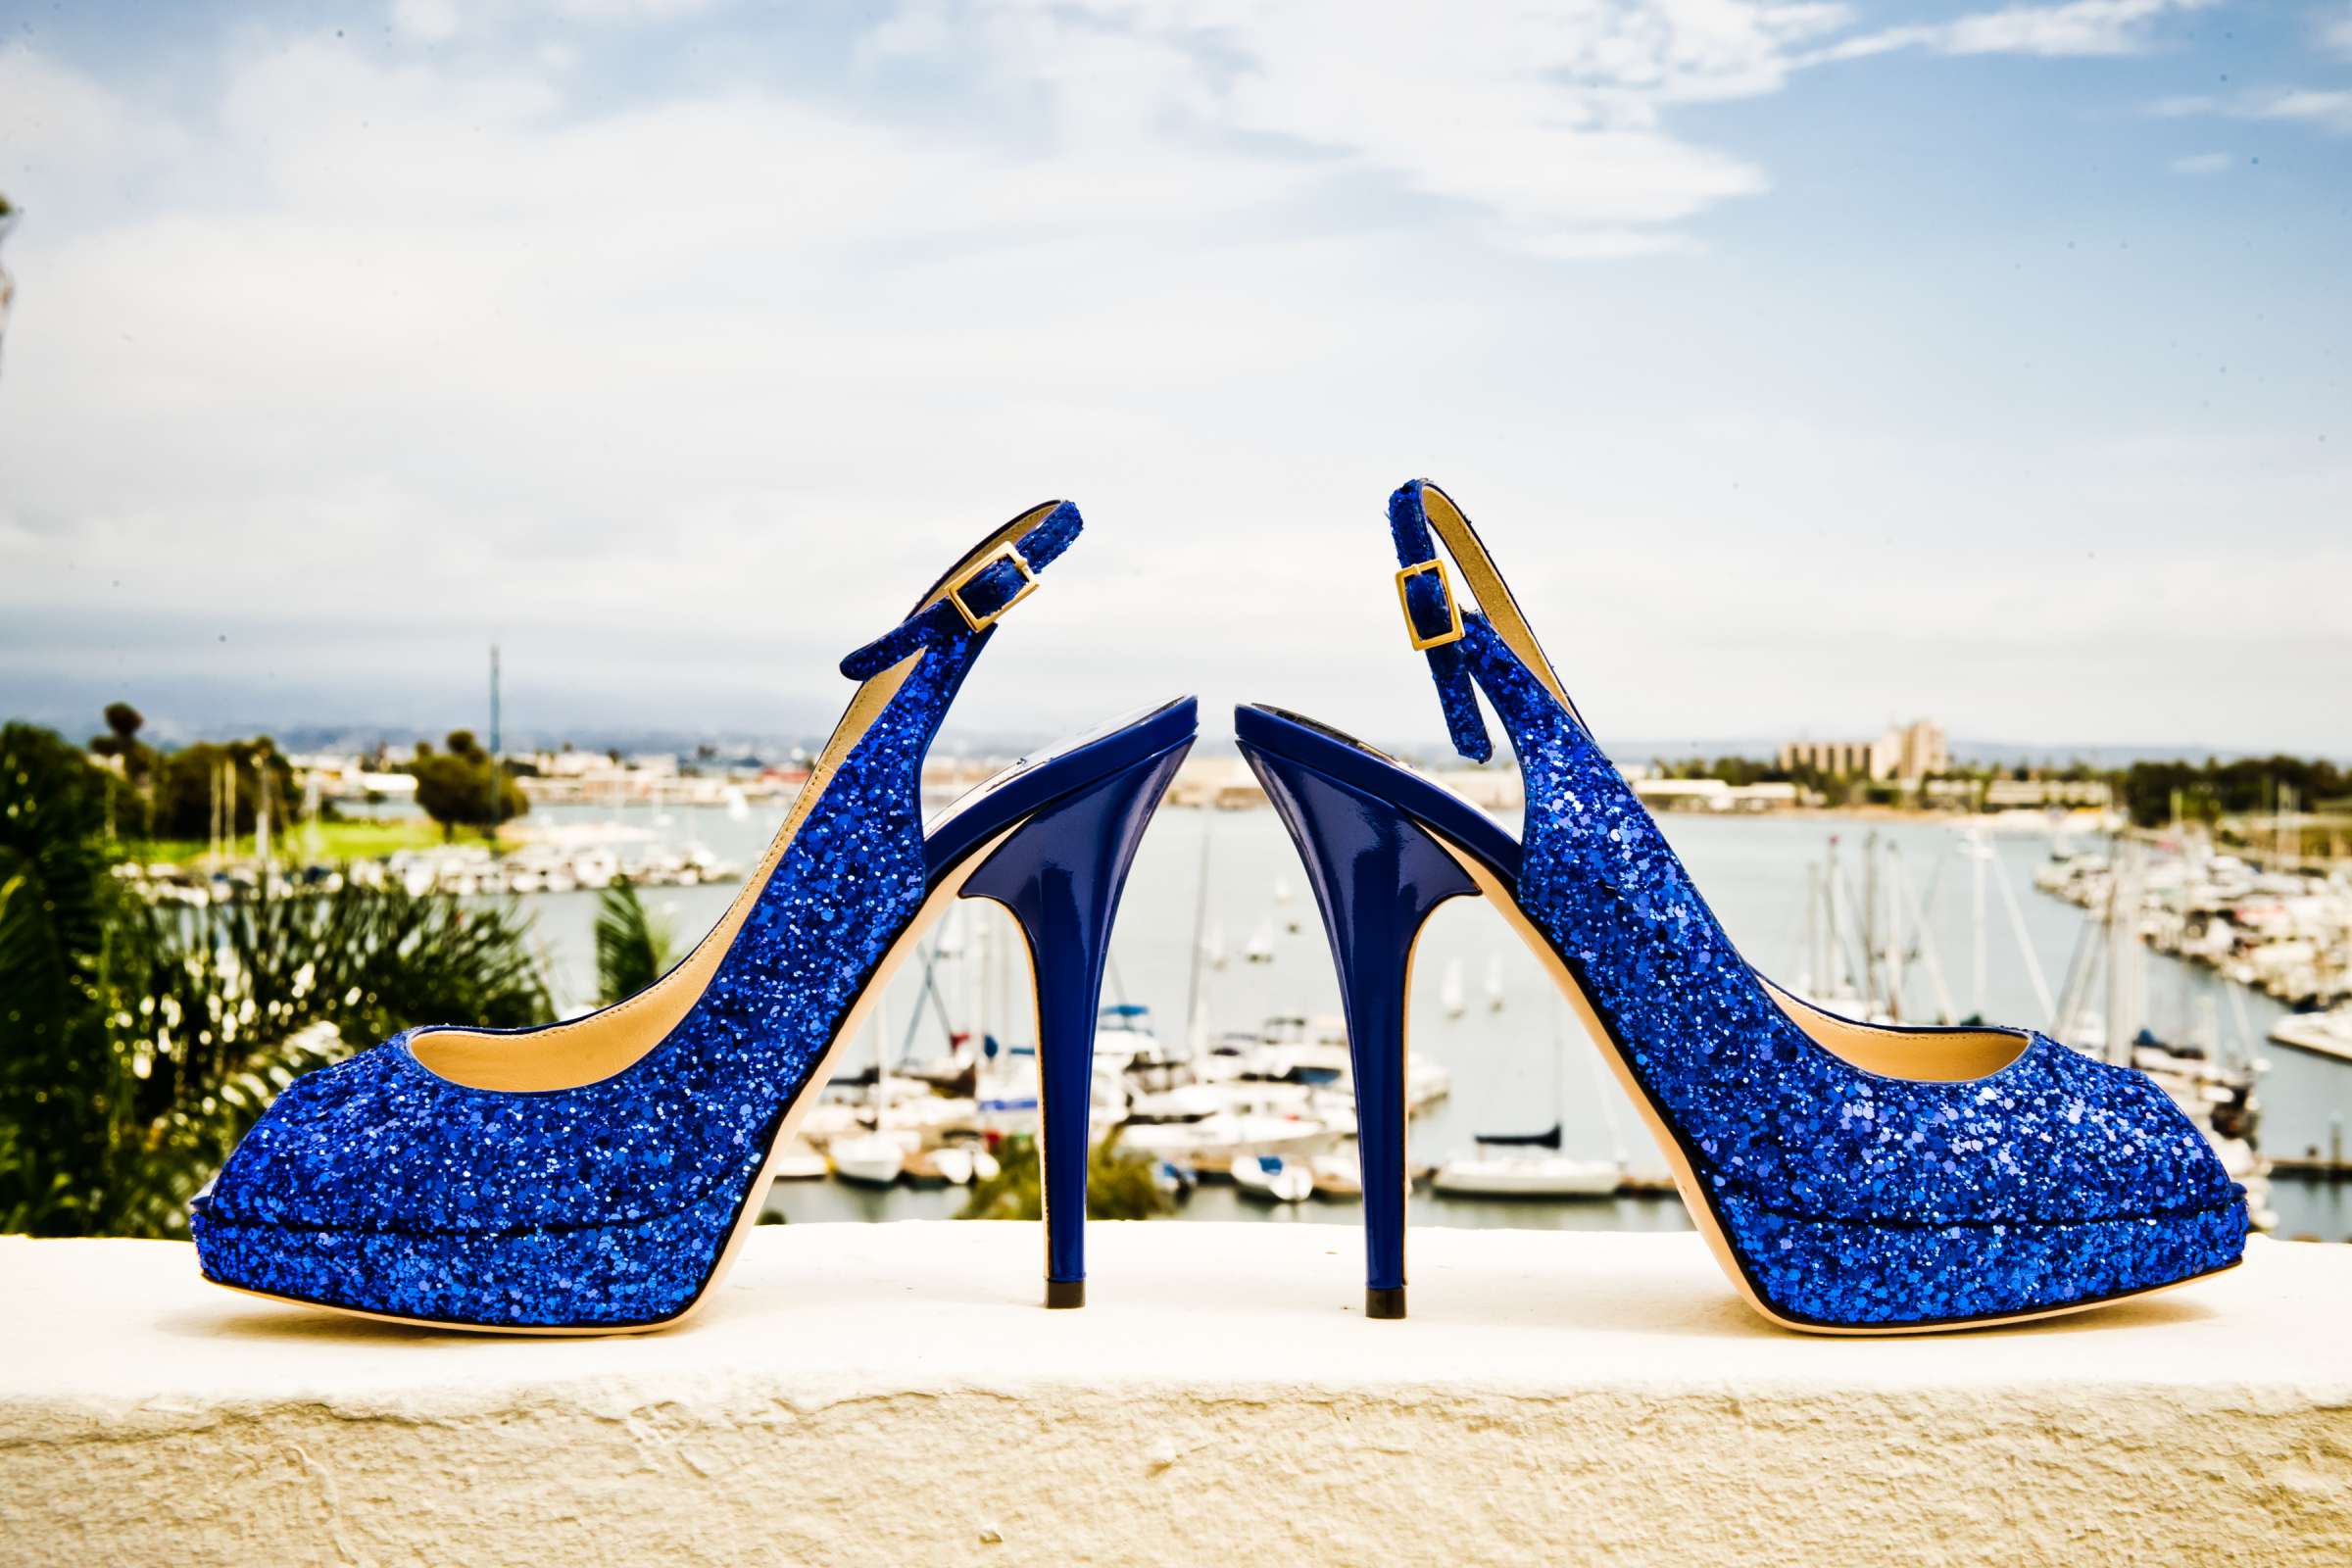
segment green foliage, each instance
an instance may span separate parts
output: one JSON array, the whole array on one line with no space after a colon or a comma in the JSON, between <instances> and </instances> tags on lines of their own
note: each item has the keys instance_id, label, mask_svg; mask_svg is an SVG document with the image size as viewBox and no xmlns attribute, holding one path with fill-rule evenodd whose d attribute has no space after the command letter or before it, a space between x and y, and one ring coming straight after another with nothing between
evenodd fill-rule
<instances>
[{"instance_id":1,"label":"green foliage","mask_svg":"<svg viewBox=\"0 0 2352 1568\"><path fill-rule=\"evenodd\" d=\"M417 779L416 803L449 836L460 826L477 828L489 836L501 823L528 812L528 801L509 771L480 748L471 731L460 729L446 737L446 750L438 753L421 746L410 770Z\"/></svg>"},{"instance_id":2,"label":"green foliage","mask_svg":"<svg viewBox=\"0 0 2352 1568\"><path fill-rule=\"evenodd\" d=\"M626 999L648 988L671 966L673 939L665 924L652 917L632 885L625 879L616 879L602 892L594 930L599 999L607 1004Z\"/></svg>"},{"instance_id":3,"label":"green foliage","mask_svg":"<svg viewBox=\"0 0 2352 1568\"><path fill-rule=\"evenodd\" d=\"M30 726L8 725L0 736L0 1230L51 1235L172 1235L184 1228L184 1201L293 1076L415 1023L455 1019L506 1027L546 1021L553 1008L527 943L527 924L502 909L467 908L453 899L353 885L327 896L266 899L189 909L139 905L111 874L104 821L106 775L56 736Z\"/></svg>"},{"instance_id":4,"label":"green foliage","mask_svg":"<svg viewBox=\"0 0 2352 1568\"><path fill-rule=\"evenodd\" d=\"M87 749L94 755L120 760L125 779L135 785L144 785L154 772L160 754L136 738L145 720L136 709L124 702L115 702L103 710L108 732L92 738Z\"/></svg>"},{"instance_id":5,"label":"green foliage","mask_svg":"<svg viewBox=\"0 0 2352 1568\"><path fill-rule=\"evenodd\" d=\"M2209 822L2221 816L2273 810L2282 785L2305 807L2341 798L2352 786L2352 774L2329 760L2278 757L2221 762L2208 758L2201 765L2181 760L2133 762L2123 774L2119 794L2134 824L2158 826L2171 821L2177 797L2182 817Z\"/></svg>"},{"instance_id":6,"label":"green foliage","mask_svg":"<svg viewBox=\"0 0 2352 1568\"><path fill-rule=\"evenodd\" d=\"M268 736L224 744L201 743L160 756L153 769L152 810L146 816L146 832L161 838L206 840L212 835L217 810L231 808L231 835L253 834L266 788L270 798L273 821L284 825L299 795L290 765ZM223 786L223 772L234 782Z\"/></svg>"},{"instance_id":7,"label":"green foliage","mask_svg":"<svg viewBox=\"0 0 2352 1568\"><path fill-rule=\"evenodd\" d=\"M83 757L50 731L12 722L0 731L0 1231L31 1229L47 1214L72 1214L101 1180L109 1152L107 1107L119 1092L120 1067L107 1048L106 1003L110 990L108 919L120 896L108 874L102 835L105 780Z\"/></svg>"},{"instance_id":8,"label":"green foliage","mask_svg":"<svg viewBox=\"0 0 2352 1568\"><path fill-rule=\"evenodd\" d=\"M1147 1219L1170 1213L1173 1205L1154 1178L1155 1162L1151 1156L1124 1149L1116 1132L1093 1149L1089 1162L1087 1210L1090 1219ZM1036 1140L1027 1134L1006 1138L998 1152L1000 1170L996 1176L974 1185L956 1217L960 1219L1039 1219L1043 1218L1042 1177Z\"/></svg>"}]
</instances>

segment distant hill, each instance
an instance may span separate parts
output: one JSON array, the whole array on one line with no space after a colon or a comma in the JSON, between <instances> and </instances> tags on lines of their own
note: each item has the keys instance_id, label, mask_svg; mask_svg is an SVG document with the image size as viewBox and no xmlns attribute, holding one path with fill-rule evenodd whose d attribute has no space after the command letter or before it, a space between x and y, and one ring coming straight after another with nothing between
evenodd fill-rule
<instances>
[{"instance_id":1,"label":"distant hill","mask_svg":"<svg viewBox=\"0 0 2352 1568\"><path fill-rule=\"evenodd\" d=\"M514 724L502 737L509 753L559 749L566 743L580 750L691 756L704 745L728 761L754 758L773 760L820 748L833 715L808 712L805 730L698 729L618 723L557 729ZM461 714L436 728L411 722L235 721L183 725L157 716L145 738L166 747L269 734L286 751L363 753L381 743L402 748L421 738L438 744L447 730L466 722L481 730L480 715ZM2218 748L2204 743L2069 745L1964 739L1949 742L1954 760L1968 765L2060 767L2079 761L2100 769L2118 769L2142 760L2230 760L2276 755L2279 749ZM1778 751L1779 738L1617 739L1603 736L1603 748L1624 764L1740 757L1770 760ZM1058 738L1050 734L963 729L951 719L939 743L947 755L1012 756ZM1461 765L1440 738L1419 734L1393 746L1398 756L1430 765ZM1231 738L1207 725L1196 748L1200 755L1231 755ZM76 740L99 728L94 711L87 720L58 726ZM2331 760L2352 763L2352 753Z\"/></svg>"}]
</instances>

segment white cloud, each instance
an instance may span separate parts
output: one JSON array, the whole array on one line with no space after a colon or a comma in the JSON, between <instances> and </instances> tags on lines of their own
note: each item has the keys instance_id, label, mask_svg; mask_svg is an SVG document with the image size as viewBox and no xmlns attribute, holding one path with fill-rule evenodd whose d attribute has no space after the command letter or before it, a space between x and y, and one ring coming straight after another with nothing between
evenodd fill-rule
<instances>
[{"instance_id":1,"label":"white cloud","mask_svg":"<svg viewBox=\"0 0 2352 1568\"><path fill-rule=\"evenodd\" d=\"M2243 112L2249 118L2304 123L2335 134L2352 134L2352 90L2280 89L2252 99Z\"/></svg>"},{"instance_id":2,"label":"white cloud","mask_svg":"<svg viewBox=\"0 0 2352 1568\"><path fill-rule=\"evenodd\" d=\"M1671 230L1632 228L1587 229L1522 241L1522 247L1534 255L1552 259L1578 261L1625 259L1663 254L1695 254L1701 248L1688 236Z\"/></svg>"},{"instance_id":3,"label":"white cloud","mask_svg":"<svg viewBox=\"0 0 2352 1568\"><path fill-rule=\"evenodd\" d=\"M460 16L454 0L396 0L392 14L395 27L406 34L430 42L446 40L459 31Z\"/></svg>"},{"instance_id":4,"label":"white cloud","mask_svg":"<svg viewBox=\"0 0 2352 1568\"><path fill-rule=\"evenodd\" d=\"M2333 134L2352 134L2352 90L2291 87L2255 88L2230 96L2182 95L2159 100L2149 106L2149 112L2164 118L2219 117L2237 120L2296 123Z\"/></svg>"},{"instance_id":5,"label":"white cloud","mask_svg":"<svg viewBox=\"0 0 2352 1568\"><path fill-rule=\"evenodd\" d=\"M1841 9L1685 0L1348 26L1351 10L1090 3L908 8L873 29L821 88L788 87L754 65L610 83L596 35L551 61L545 32L461 7L462 48L243 34L180 69L175 92L77 72L20 46L0 49L0 173L29 216L8 251L22 290L0 385L0 688L62 668L255 693L251 714L399 716L404 692L436 723L478 695L481 642L501 634L522 712L760 727L788 693L830 698L829 664L981 526L1045 494L1075 494L1098 524L957 720L1049 727L1194 681L1327 705L1382 734L1430 732L1378 652L1394 641L1377 502L1409 469L1455 473L1587 669L1614 733L1746 732L1802 702L1880 713L1877 681L1959 719L1985 602L2056 627L2104 583L2141 615L2171 579L2146 561L2075 570L2048 550L2069 529L2210 531L2214 514L2331 519L2348 475L2285 442L2254 452L2127 463L2078 445L2012 463L1975 438L2019 380L1952 381L1979 337L2015 348L2005 304L1954 334L1964 302L1873 301L1871 272L1758 283L1778 256L1701 253L1700 220L1771 180L1688 106L1775 93L1850 18ZM2204 689L2165 684L2133 711L2044 647L1982 711L2071 702L2081 733L2163 733L2144 713ZM2164 621L2167 640L2268 624L2269 566ZM1934 634L1957 650L1925 699L1919 664L1848 655ZM1879 540L1972 541L2032 515L1966 562ZM1201 646L1203 603L1268 633ZM2276 714L2330 711L2288 679L2263 685ZM2096 621L2103 658L2137 647L2124 609ZM2164 657L2218 691L2236 677L2167 643ZM1787 416L1747 429L1723 415L1762 404ZM1870 387L1861 415L1816 385ZM1936 430L1934 451L1864 425ZM1601 263L1697 253L1667 268Z\"/></svg>"},{"instance_id":6,"label":"white cloud","mask_svg":"<svg viewBox=\"0 0 2352 1568\"><path fill-rule=\"evenodd\" d=\"M1678 248L1689 242L1662 229L1769 185L1757 167L1670 133L1663 124L1673 106L1778 92L1796 65L1795 50L1846 22L1842 5L1671 1L1573 8L1408 8L1369 24L1351 0L1226 0L1200 7L1151 0L1102 0L1074 9L1036 0L975 0L909 7L876 27L864 41L868 60L907 55L979 64L1008 100L1045 100L1073 142L1131 141L1175 130L1211 145L1240 136L1280 138L1332 172L1360 172L1491 214L1494 232L1540 256L1580 257Z\"/></svg>"},{"instance_id":7,"label":"white cloud","mask_svg":"<svg viewBox=\"0 0 2352 1568\"><path fill-rule=\"evenodd\" d=\"M121 180L128 172L149 170L186 150L188 137L174 120L138 110L87 77L22 44L0 44L0 154L9 160L12 199L20 208L36 209L40 223L71 222L95 212L121 189Z\"/></svg>"},{"instance_id":8,"label":"white cloud","mask_svg":"<svg viewBox=\"0 0 2352 1568\"><path fill-rule=\"evenodd\" d=\"M2208 176L2226 172L2231 168L2234 161L2230 154L2219 152L2208 152L2175 158L2168 166L2173 172L2194 176Z\"/></svg>"},{"instance_id":9,"label":"white cloud","mask_svg":"<svg viewBox=\"0 0 2352 1568\"><path fill-rule=\"evenodd\" d=\"M2344 4L2314 18L2314 30L2316 41L2323 50L2339 58L2352 59L2352 4Z\"/></svg>"},{"instance_id":10,"label":"white cloud","mask_svg":"<svg viewBox=\"0 0 2352 1568\"><path fill-rule=\"evenodd\" d=\"M2072 0L2056 6L2023 5L1968 15L1944 23L1899 25L1842 41L1824 51L1824 59L1856 59L1911 47L1954 55L2006 54L2052 57L2137 55L2154 47L2157 26L2169 16L2205 9L2220 0Z\"/></svg>"}]
</instances>

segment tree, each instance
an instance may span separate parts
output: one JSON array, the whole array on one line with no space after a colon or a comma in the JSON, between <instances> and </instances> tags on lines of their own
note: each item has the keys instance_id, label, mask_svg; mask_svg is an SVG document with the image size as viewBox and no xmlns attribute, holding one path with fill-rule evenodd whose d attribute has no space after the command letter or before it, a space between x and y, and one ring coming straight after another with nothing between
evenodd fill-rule
<instances>
[{"instance_id":1,"label":"tree","mask_svg":"<svg viewBox=\"0 0 2352 1568\"><path fill-rule=\"evenodd\" d=\"M108 931L120 891L108 872L103 834L105 782L99 770L50 731L14 722L0 730L0 1231L38 1229L51 1222L72 1229L102 1183L109 1152L108 1112L122 1089L119 1065L108 1049L106 1000L111 993Z\"/></svg>"},{"instance_id":2,"label":"tree","mask_svg":"<svg viewBox=\"0 0 2352 1568\"><path fill-rule=\"evenodd\" d=\"M206 840L223 811L230 836L253 833L265 796L271 802L274 819L284 822L291 803L300 799L291 766L268 736L222 744L201 743L160 755L153 773L152 832L168 839Z\"/></svg>"},{"instance_id":3,"label":"tree","mask_svg":"<svg viewBox=\"0 0 2352 1568\"><path fill-rule=\"evenodd\" d=\"M1153 1157L1123 1149L1115 1132L1092 1150L1089 1159L1087 1212L1092 1219L1145 1219L1172 1212L1173 1204L1157 1183ZM999 1174L973 1186L957 1219L1039 1219L1043 1218L1042 1176L1036 1140L1027 1134L1006 1137L999 1152Z\"/></svg>"},{"instance_id":4,"label":"tree","mask_svg":"<svg viewBox=\"0 0 2352 1568\"><path fill-rule=\"evenodd\" d=\"M111 872L103 815L104 773L52 733L12 724L0 731L0 1230L49 1235L183 1234L185 1200L292 1077L416 1023L456 1020L507 1027L546 1021L554 1010L527 940L528 924L500 909L468 908L454 898L350 884L324 897L266 897L196 908L141 905Z\"/></svg>"},{"instance_id":5,"label":"tree","mask_svg":"<svg viewBox=\"0 0 2352 1568\"><path fill-rule=\"evenodd\" d=\"M594 929L599 999L608 1005L638 994L658 980L672 964L673 938L666 925L650 915L632 885L624 878L615 880L603 891Z\"/></svg>"},{"instance_id":6,"label":"tree","mask_svg":"<svg viewBox=\"0 0 2352 1568\"><path fill-rule=\"evenodd\" d=\"M144 723L143 715L128 703L118 701L107 706L102 713L109 732L92 738L87 748L92 754L120 760L125 777L134 783L144 782L153 770L157 758L155 751L136 738Z\"/></svg>"},{"instance_id":7,"label":"tree","mask_svg":"<svg viewBox=\"0 0 2352 1568\"><path fill-rule=\"evenodd\" d=\"M420 744L410 770L417 779L416 804L451 837L459 826L478 828L487 836L493 835L500 824L528 811L528 801L509 771L480 748L471 731L459 728L445 738L446 751L435 754L427 744Z\"/></svg>"}]
</instances>

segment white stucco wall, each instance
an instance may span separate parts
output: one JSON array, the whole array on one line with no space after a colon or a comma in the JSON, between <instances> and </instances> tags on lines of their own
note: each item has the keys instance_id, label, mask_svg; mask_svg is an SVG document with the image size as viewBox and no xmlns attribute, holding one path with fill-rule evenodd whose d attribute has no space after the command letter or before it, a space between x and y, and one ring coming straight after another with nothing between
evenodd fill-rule
<instances>
[{"instance_id":1,"label":"white stucco wall","mask_svg":"<svg viewBox=\"0 0 2352 1568\"><path fill-rule=\"evenodd\" d=\"M1313 1224L1096 1226L1092 1306L1074 1314L1036 1308L1041 1247L1033 1226L808 1226L759 1231L711 1309L674 1334L584 1342L436 1335L278 1307L203 1286L184 1246L0 1241L0 1562L53 1564L983 1562L1940 1563L2352 1561L2352 1249L2260 1243L2234 1274L2139 1303L2014 1330L1912 1340L1811 1340L1771 1330L1734 1301L1694 1235L1416 1231L1410 1321L1362 1321L1357 1232Z\"/></svg>"}]
</instances>

